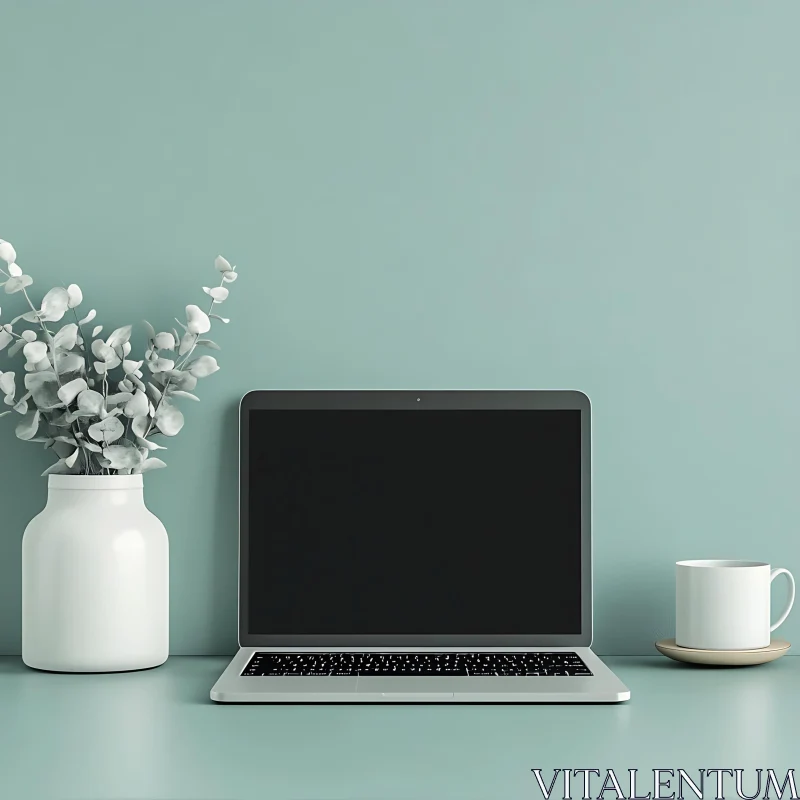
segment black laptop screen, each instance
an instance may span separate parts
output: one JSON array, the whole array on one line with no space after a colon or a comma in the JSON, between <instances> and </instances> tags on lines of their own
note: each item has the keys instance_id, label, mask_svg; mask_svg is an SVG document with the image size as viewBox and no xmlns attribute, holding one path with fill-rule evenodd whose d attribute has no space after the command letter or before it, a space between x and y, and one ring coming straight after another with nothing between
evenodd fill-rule
<instances>
[{"instance_id":1,"label":"black laptop screen","mask_svg":"<svg viewBox=\"0 0 800 800\"><path fill-rule=\"evenodd\" d=\"M574 410L252 410L249 423L249 474L248 629L255 635L496 635L577 634L581 625L581 451L580 411Z\"/></svg>"}]
</instances>

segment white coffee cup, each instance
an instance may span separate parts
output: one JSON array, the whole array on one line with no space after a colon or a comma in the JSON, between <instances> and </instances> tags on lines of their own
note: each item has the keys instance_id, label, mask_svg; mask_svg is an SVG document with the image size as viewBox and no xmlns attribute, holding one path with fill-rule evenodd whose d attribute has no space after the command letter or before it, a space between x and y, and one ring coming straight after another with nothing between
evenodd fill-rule
<instances>
[{"instance_id":1,"label":"white coffee cup","mask_svg":"<svg viewBox=\"0 0 800 800\"><path fill-rule=\"evenodd\" d=\"M767 647L770 643L770 634L784 622L790 613L795 597L795 583L792 574L785 568L771 569L769 564L763 562L728 560L691 560L676 562L676 644L681 647L712 650L746 650ZM771 583L779 574L786 574L791 584L791 592L787 607L775 623L771 625Z\"/></svg>"}]
</instances>

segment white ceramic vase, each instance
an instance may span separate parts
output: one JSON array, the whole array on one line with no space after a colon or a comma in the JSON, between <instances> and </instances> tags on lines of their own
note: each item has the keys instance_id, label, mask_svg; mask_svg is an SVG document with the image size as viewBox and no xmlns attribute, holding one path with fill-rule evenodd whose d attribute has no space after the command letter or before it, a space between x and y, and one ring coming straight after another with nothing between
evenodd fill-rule
<instances>
[{"instance_id":1,"label":"white ceramic vase","mask_svg":"<svg viewBox=\"0 0 800 800\"><path fill-rule=\"evenodd\" d=\"M24 664L37 669L64 672L111 672L150 668L164 663L168 657L169 621L169 592L168 539L164 526L144 505L142 475L102 476L50 475L46 508L27 525L22 544L22 653Z\"/></svg>"}]
</instances>

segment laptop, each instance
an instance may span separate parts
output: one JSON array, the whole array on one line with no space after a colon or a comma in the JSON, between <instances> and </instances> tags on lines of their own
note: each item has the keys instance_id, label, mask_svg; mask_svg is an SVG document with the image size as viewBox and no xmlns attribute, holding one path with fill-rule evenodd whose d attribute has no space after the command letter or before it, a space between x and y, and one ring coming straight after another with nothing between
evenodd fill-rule
<instances>
[{"instance_id":1,"label":"laptop","mask_svg":"<svg viewBox=\"0 0 800 800\"><path fill-rule=\"evenodd\" d=\"M244 396L240 408L239 650L211 691L211 700L221 703L593 703L628 701L631 692L592 651L591 467L590 402L584 394L574 391L255 391Z\"/></svg>"}]
</instances>

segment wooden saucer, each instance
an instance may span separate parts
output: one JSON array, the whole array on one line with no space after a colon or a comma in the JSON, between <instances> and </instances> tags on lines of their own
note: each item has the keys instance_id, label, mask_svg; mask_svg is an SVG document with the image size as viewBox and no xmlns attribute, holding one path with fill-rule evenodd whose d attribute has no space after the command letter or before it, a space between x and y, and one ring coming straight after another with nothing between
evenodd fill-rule
<instances>
[{"instance_id":1,"label":"wooden saucer","mask_svg":"<svg viewBox=\"0 0 800 800\"><path fill-rule=\"evenodd\" d=\"M655 643L656 650L671 659L682 662L712 666L743 666L756 665L773 661L786 654L791 645L787 641L779 639L772 639L768 647L748 650L709 650L686 648L677 646L674 638L661 640Z\"/></svg>"}]
</instances>

